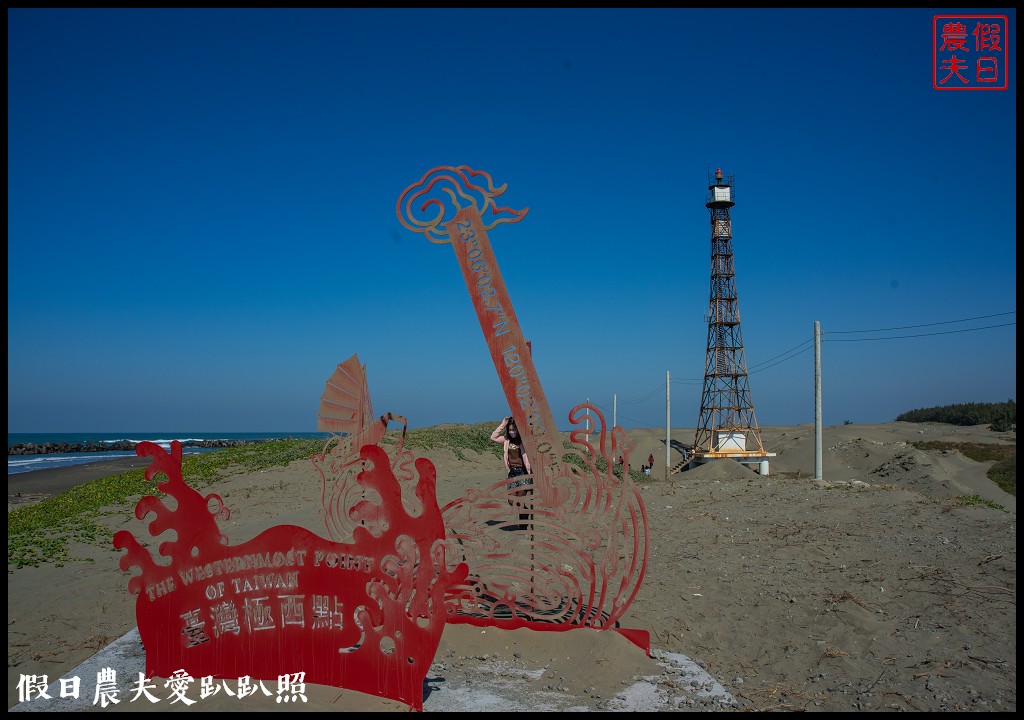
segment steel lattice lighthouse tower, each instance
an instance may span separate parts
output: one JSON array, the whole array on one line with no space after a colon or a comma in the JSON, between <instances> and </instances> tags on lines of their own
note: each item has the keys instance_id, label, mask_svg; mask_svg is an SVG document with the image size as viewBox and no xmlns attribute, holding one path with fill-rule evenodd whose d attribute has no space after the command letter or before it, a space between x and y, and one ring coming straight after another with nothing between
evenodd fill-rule
<instances>
[{"instance_id":1,"label":"steel lattice lighthouse tower","mask_svg":"<svg viewBox=\"0 0 1024 720\"><path fill-rule=\"evenodd\" d=\"M741 331L734 263L730 209L734 206L733 175L725 179L719 168L714 175L714 183L710 185L706 204L711 216L711 270L706 359L700 413L691 463L701 463L723 458L731 458L746 464L756 464L762 475L768 475L768 458L776 453L765 453L756 419L750 390Z\"/></svg>"}]
</instances>

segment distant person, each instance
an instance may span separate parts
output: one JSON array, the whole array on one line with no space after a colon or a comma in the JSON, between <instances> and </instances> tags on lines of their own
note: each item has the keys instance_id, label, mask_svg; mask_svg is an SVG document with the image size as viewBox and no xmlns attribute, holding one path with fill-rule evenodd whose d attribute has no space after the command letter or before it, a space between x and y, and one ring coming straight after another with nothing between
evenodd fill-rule
<instances>
[{"instance_id":1,"label":"distant person","mask_svg":"<svg viewBox=\"0 0 1024 720\"><path fill-rule=\"evenodd\" d=\"M648 468L653 468L654 461L654 457L652 452L648 458Z\"/></svg>"},{"instance_id":2,"label":"distant person","mask_svg":"<svg viewBox=\"0 0 1024 720\"><path fill-rule=\"evenodd\" d=\"M645 465L646 466L642 466L643 473L644 475L649 477L651 474L651 466Z\"/></svg>"},{"instance_id":3,"label":"distant person","mask_svg":"<svg viewBox=\"0 0 1024 720\"><path fill-rule=\"evenodd\" d=\"M529 476L532 470L517 426L513 417L506 417L491 434L491 440L503 444L503 455L508 478L507 489L513 496L522 497L532 493L532 480ZM520 520L528 520L529 516L525 514L520 514ZM521 524L518 529L526 529Z\"/></svg>"}]
</instances>

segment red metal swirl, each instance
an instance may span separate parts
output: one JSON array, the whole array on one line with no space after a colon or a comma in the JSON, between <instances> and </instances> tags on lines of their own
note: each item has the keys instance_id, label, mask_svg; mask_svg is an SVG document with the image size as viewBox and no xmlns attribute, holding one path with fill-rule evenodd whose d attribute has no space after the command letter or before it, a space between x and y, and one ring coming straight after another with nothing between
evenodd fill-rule
<instances>
[{"instance_id":1,"label":"red metal swirl","mask_svg":"<svg viewBox=\"0 0 1024 720\"><path fill-rule=\"evenodd\" d=\"M501 223L517 223L528 213L528 208L517 211L505 206L497 206L494 200L505 192L507 184L496 187L488 172L475 170L466 165L456 166L438 166L428 171L421 179L404 190L397 201L396 210L400 222L411 231L423 233L434 243L443 244L452 242L446 224L464 207L474 206L484 220L485 227L488 231Z\"/></svg>"},{"instance_id":2,"label":"red metal swirl","mask_svg":"<svg viewBox=\"0 0 1024 720\"><path fill-rule=\"evenodd\" d=\"M564 473L554 479L558 504L547 504L538 496L514 497L504 480L455 500L442 509L447 535L447 558L451 568L462 562L470 567L466 582L451 587L445 601L449 622L514 629L521 628L560 631L576 628L612 629L636 597L646 573L648 554L648 523L643 501L627 470L632 445L622 428L608 428L599 409L590 405L579 405L570 412L570 420L577 426L564 450ZM584 438L596 434L596 447ZM619 465L614 460L621 455L626 463Z\"/></svg>"}]
</instances>

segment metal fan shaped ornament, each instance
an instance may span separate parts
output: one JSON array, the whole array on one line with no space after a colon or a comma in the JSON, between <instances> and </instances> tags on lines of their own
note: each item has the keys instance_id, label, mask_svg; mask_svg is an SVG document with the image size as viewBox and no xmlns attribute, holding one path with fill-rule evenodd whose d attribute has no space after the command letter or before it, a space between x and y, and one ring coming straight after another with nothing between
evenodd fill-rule
<instances>
[{"instance_id":1,"label":"metal fan shaped ornament","mask_svg":"<svg viewBox=\"0 0 1024 720\"><path fill-rule=\"evenodd\" d=\"M321 511L327 532L335 541L350 538L356 527L367 527L375 537L383 530L376 515L377 497L357 480L357 475L366 466L360 450L366 445L381 445L391 421L402 422L403 428L394 457L386 456L402 490L402 504L412 513L422 512L422 503L415 493L415 470L411 467L413 455L403 450L407 427L407 419L389 412L378 417L374 415L365 366L360 363L358 355L354 354L338 365L326 383L318 411L318 430L332 433L322 453L312 458L322 480Z\"/></svg>"},{"instance_id":2,"label":"metal fan shaped ornament","mask_svg":"<svg viewBox=\"0 0 1024 720\"><path fill-rule=\"evenodd\" d=\"M360 365L358 356L354 354L348 360L339 364L326 383L326 387L321 399L318 415L318 430L344 435L356 437L372 426L374 420L372 404L368 388L365 365Z\"/></svg>"}]
</instances>

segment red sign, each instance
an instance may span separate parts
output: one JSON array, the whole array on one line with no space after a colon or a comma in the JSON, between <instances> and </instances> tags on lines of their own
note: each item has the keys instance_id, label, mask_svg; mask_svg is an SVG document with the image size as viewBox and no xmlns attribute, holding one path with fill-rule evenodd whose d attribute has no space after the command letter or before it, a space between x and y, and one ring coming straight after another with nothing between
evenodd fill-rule
<instances>
[{"instance_id":1,"label":"red sign","mask_svg":"<svg viewBox=\"0 0 1024 720\"><path fill-rule=\"evenodd\" d=\"M933 87L938 90L1004 90L1008 88L1008 58L1009 36L1008 17L1004 15L936 15L933 19Z\"/></svg>"},{"instance_id":2,"label":"red sign","mask_svg":"<svg viewBox=\"0 0 1024 720\"><path fill-rule=\"evenodd\" d=\"M146 675L168 678L183 670L194 677L274 679L304 671L306 682L343 687L404 702L421 711L424 681L445 624L444 601L450 586L466 578L466 566L459 565L449 572L445 559L444 528L435 497L435 468L427 459L416 459L418 512L412 515L403 505L402 492L386 451L370 444L360 449L361 470L354 479L376 499L359 509L370 522L355 528L351 542L330 542L298 526L274 526L247 543L231 546L217 524L230 513L217 494L203 496L182 481L180 442L172 443L170 455L154 442L139 444L137 454L154 458L145 477L167 476L157 487L175 500L170 504L151 495L139 500L135 516L149 520L149 532L154 538L172 530L175 538L160 544L157 559L127 530L114 535L114 547L126 550L120 568L140 571L129 583L130 592L137 594L137 622L146 652Z\"/></svg>"}]
</instances>

